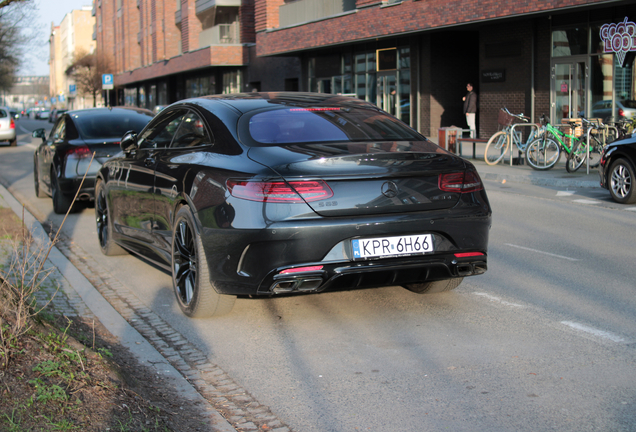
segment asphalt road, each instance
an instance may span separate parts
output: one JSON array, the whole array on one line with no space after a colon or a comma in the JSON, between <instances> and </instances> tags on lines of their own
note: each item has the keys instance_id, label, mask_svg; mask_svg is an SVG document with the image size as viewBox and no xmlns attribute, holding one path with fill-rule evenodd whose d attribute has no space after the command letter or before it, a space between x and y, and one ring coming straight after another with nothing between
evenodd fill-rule
<instances>
[{"instance_id":1,"label":"asphalt road","mask_svg":"<svg viewBox=\"0 0 636 432\"><path fill-rule=\"evenodd\" d=\"M173 298L170 276L133 256L101 257L96 239L93 208L69 216L64 232L138 297L232 377L234 381L296 431L421 431L425 430L482 431L636 431L636 308L635 231L636 212L621 206L594 206L585 202L602 191L592 189L575 193L537 186L486 181L494 213L489 252L489 270L485 275L466 279L458 289L448 294L419 296L400 287L264 299L238 299L231 315L207 320L190 320L181 314ZM38 141L21 132L18 148L0 147L0 178L24 198L35 217L60 223L62 218L53 214L50 199L35 199L32 176L32 152ZM50 124L41 121L19 120L19 132Z\"/></svg>"}]
</instances>

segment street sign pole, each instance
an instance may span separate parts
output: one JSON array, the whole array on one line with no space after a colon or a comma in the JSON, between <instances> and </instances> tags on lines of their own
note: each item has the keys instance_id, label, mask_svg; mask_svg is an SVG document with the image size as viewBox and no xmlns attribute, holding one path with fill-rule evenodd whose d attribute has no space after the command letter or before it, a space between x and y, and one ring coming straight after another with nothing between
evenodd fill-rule
<instances>
[{"instance_id":1,"label":"street sign pole","mask_svg":"<svg viewBox=\"0 0 636 432\"><path fill-rule=\"evenodd\" d=\"M113 89L114 88L114 84L113 75L111 74L102 74L102 89L107 91L106 92L106 107L110 106L109 97L109 90Z\"/></svg>"}]
</instances>

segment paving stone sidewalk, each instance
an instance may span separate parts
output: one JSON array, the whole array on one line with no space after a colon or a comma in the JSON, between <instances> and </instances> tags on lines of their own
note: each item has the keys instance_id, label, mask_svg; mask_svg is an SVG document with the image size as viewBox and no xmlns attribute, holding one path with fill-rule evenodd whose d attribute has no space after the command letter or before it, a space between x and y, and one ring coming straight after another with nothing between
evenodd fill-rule
<instances>
[{"instance_id":1,"label":"paving stone sidewalk","mask_svg":"<svg viewBox=\"0 0 636 432\"><path fill-rule=\"evenodd\" d=\"M200 395L238 431L258 431L291 432L291 429L273 414L270 409L257 401L218 366L210 362L207 356L143 303L120 281L110 275L98 262L68 238L60 235L56 247L130 325L134 328L187 380ZM54 311L70 316L79 316L93 319L95 316L63 274L48 260L43 268L52 271L37 294L38 303L43 305L53 297L49 306ZM0 268L6 268L11 264L14 254L11 242L3 239L0 243ZM6 202L0 193L0 207L9 207ZM57 227L49 227L52 233Z\"/></svg>"}]
</instances>

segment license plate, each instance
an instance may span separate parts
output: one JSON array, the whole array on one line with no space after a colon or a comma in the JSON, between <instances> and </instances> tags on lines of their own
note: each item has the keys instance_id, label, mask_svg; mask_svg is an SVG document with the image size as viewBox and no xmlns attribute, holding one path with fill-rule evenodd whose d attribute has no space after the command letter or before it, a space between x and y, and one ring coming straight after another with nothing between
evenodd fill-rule
<instances>
[{"instance_id":1,"label":"license plate","mask_svg":"<svg viewBox=\"0 0 636 432\"><path fill-rule=\"evenodd\" d=\"M405 255L428 253L433 252L432 234L386 237L362 239L356 239L352 240L353 255L354 259L374 257L381 257Z\"/></svg>"}]
</instances>

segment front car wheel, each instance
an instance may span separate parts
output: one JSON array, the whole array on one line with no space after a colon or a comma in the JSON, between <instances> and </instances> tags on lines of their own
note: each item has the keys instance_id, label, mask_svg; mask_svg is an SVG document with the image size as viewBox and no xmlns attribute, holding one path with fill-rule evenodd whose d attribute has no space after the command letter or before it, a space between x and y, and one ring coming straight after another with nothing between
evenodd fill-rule
<instances>
[{"instance_id":1,"label":"front car wheel","mask_svg":"<svg viewBox=\"0 0 636 432\"><path fill-rule=\"evenodd\" d=\"M636 193L634 190L634 182L636 178L634 169L630 162L623 158L621 158L614 161L609 168L608 181L609 190L613 200L619 203L626 204L632 204L636 203Z\"/></svg>"},{"instance_id":2,"label":"front car wheel","mask_svg":"<svg viewBox=\"0 0 636 432\"><path fill-rule=\"evenodd\" d=\"M217 293L210 279L210 274L200 237L197 231L194 218L188 206L183 206L178 210L173 227L172 244L172 275L174 292L182 312L186 315L193 318L204 318L226 314L230 312L236 300L236 296L226 295Z\"/></svg>"},{"instance_id":3,"label":"front car wheel","mask_svg":"<svg viewBox=\"0 0 636 432\"><path fill-rule=\"evenodd\" d=\"M107 202L105 187L103 181L97 181L95 192L96 193L95 206L95 210L96 226L100 248L103 254L107 256L112 256L126 254L125 250L114 242L111 235L112 231L110 220L110 215Z\"/></svg>"}]
</instances>

